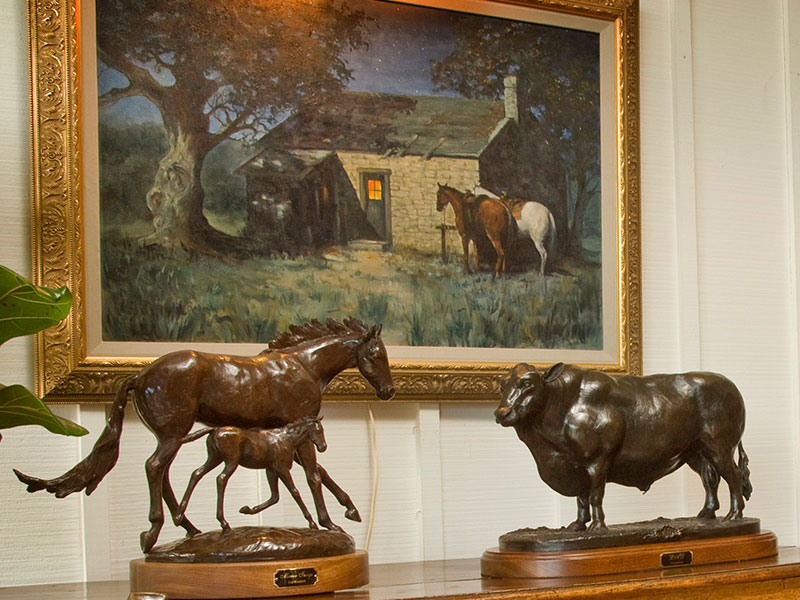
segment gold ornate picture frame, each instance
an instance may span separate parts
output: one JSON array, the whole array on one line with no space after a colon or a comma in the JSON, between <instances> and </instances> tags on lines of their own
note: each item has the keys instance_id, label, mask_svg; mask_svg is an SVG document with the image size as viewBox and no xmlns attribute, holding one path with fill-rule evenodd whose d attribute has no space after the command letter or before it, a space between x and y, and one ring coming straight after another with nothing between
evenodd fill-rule
<instances>
[{"instance_id":1,"label":"gold ornate picture frame","mask_svg":"<svg viewBox=\"0 0 800 600\"><path fill-rule=\"evenodd\" d=\"M78 0L28 0L29 22L32 136L32 245L34 282L51 287L67 284L76 298L70 316L60 326L38 334L36 346L36 391L50 402L102 402L109 399L119 382L163 352L159 344L137 356L98 353L87 341L87 295L96 283L87 267L99 253L99 243L86 234L87 199L84 191L96 184L87 180L83 144L85 132L97 130L86 122L81 82L94 75L80 61L87 48L85 14ZM606 65L610 101L605 106L614 153L604 152L604 169L610 177L613 208L607 216L613 236L613 277L605 282L612 292L613 306L606 307L611 319L611 350L603 360L569 360L611 372L637 374L641 372L640 207L638 61L638 4L636 0L476 0L475 5L531 10L582 22L605 32ZM519 355L490 348L464 359L410 346L396 355L390 350L398 401L495 400L501 378ZM356 371L343 373L330 386L326 398L342 400L368 400L373 397L367 384ZM526 361L542 364L564 359L563 353L546 351L534 354ZM410 4L447 8L447 0L412 0Z\"/></svg>"}]
</instances>

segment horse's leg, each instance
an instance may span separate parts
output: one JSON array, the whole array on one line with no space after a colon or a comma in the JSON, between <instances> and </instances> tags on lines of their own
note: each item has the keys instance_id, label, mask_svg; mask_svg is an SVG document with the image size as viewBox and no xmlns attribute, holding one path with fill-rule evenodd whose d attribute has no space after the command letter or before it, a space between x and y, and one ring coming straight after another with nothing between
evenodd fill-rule
<instances>
[{"instance_id":1,"label":"horse's leg","mask_svg":"<svg viewBox=\"0 0 800 600\"><path fill-rule=\"evenodd\" d=\"M325 469L317 462L317 468L319 472L322 483L334 496L340 504L347 509L345 515L347 519L358 522L362 522L359 512L352 501L349 495L336 483ZM299 458L295 457L295 460L300 464Z\"/></svg>"},{"instance_id":2,"label":"horse's leg","mask_svg":"<svg viewBox=\"0 0 800 600\"><path fill-rule=\"evenodd\" d=\"M322 466L318 464L316 464L322 480L322 484L330 490L339 503L347 509L345 513L346 518L352 521L361 522L361 517L357 509L348 494L340 487L336 483Z\"/></svg>"},{"instance_id":3,"label":"horse's leg","mask_svg":"<svg viewBox=\"0 0 800 600\"><path fill-rule=\"evenodd\" d=\"M537 250L540 255L540 275L545 275L545 266L547 261L548 255L544 242L531 237L532 240Z\"/></svg>"},{"instance_id":4,"label":"horse's leg","mask_svg":"<svg viewBox=\"0 0 800 600\"><path fill-rule=\"evenodd\" d=\"M505 272L504 266L505 264L505 253L500 239L495 234L489 235L487 231L487 235L495 250L497 258L494 271L494 276L496 277Z\"/></svg>"},{"instance_id":5,"label":"horse's leg","mask_svg":"<svg viewBox=\"0 0 800 600\"><path fill-rule=\"evenodd\" d=\"M287 470L277 474L286 486L306 519L311 529L320 529L314 521L293 481L290 472Z\"/></svg>"},{"instance_id":6,"label":"horse's leg","mask_svg":"<svg viewBox=\"0 0 800 600\"><path fill-rule=\"evenodd\" d=\"M185 516L185 510L179 510L179 506L169 479L169 475L170 463L164 471L162 486L164 499L176 526L183 527L186 531L187 537L191 537L201 532Z\"/></svg>"},{"instance_id":7,"label":"horse's leg","mask_svg":"<svg viewBox=\"0 0 800 600\"><path fill-rule=\"evenodd\" d=\"M149 520L151 524L151 528L140 535L140 544L144 553L149 553L156 541L164 522L163 503L163 489L164 473L174 458L181 446L181 438L159 438L156 450L146 461L145 468L149 487L150 501Z\"/></svg>"},{"instance_id":8,"label":"horse's leg","mask_svg":"<svg viewBox=\"0 0 800 600\"><path fill-rule=\"evenodd\" d=\"M195 470L192 473L175 517L177 526L177 520L183 517L192 493L199 482L205 475L221 463L222 459L217 455L209 454L206 462Z\"/></svg>"},{"instance_id":9,"label":"horse's leg","mask_svg":"<svg viewBox=\"0 0 800 600\"><path fill-rule=\"evenodd\" d=\"M320 525L328 529L341 531L341 528L333 523L328 513L322 492L321 476L318 467L316 459L316 455L313 444L309 443L303 443L298 446L295 451L299 463L303 468L306 474L307 481L313 497Z\"/></svg>"},{"instance_id":10,"label":"horse's leg","mask_svg":"<svg viewBox=\"0 0 800 600\"><path fill-rule=\"evenodd\" d=\"M463 258L463 264L465 273L470 274L471 270L469 263L469 248L470 240L468 236L464 235L461 239L462 240Z\"/></svg>"},{"instance_id":11,"label":"horse's leg","mask_svg":"<svg viewBox=\"0 0 800 600\"><path fill-rule=\"evenodd\" d=\"M217 477L217 519L220 524L223 531L231 530L231 528L224 516L224 495L229 477L236 471L238 464L234 461L226 460L224 469Z\"/></svg>"},{"instance_id":12,"label":"horse's leg","mask_svg":"<svg viewBox=\"0 0 800 600\"><path fill-rule=\"evenodd\" d=\"M240 513L249 515L256 514L277 503L279 499L278 478L276 472L268 468L265 471L267 480L270 488L271 494L270 498L261 504L252 507L244 506L239 509Z\"/></svg>"}]
</instances>

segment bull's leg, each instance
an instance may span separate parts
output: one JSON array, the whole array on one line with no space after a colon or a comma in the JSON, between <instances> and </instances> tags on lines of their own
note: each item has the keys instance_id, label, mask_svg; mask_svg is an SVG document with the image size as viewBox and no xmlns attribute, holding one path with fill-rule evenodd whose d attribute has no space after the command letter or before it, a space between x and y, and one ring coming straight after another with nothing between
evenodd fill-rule
<instances>
[{"instance_id":1,"label":"bull's leg","mask_svg":"<svg viewBox=\"0 0 800 600\"><path fill-rule=\"evenodd\" d=\"M319 524L324 527L331 530L341 531L341 528L333 523L327 510L322 492L322 486L321 477L316 460L316 455L313 444L306 443L299 445L296 449L296 455L306 474L306 478L313 497L317 513ZM279 473L279 475L284 482L283 475Z\"/></svg>"},{"instance_id":2,"label":"bull's leg","mask_svg":"<svg viewBox=\"0 0 800 600\"><path fill-rule=\"evenodd\" d=\"M566 528L571 531L584 531L590 519L589 502L589 495L579 495L577 498L577 507L578 505L577 519Z\"/></svg>"},{"instance_id":3,"label":"bull's leg","mask_svg":"<svg viewBox=\"0 0 800 600\"><path fill-rule=\"evenodd\" d=\"M270 488L271 494L270 498L261 504L252 507L248 506L244 506L239 509L239 512L243 514L256 514L277 503L279 499L278 478L276 472L268 468L265 471L267 480Z\"/></svg>"},{"instance_id":4,"label":"bull's leg","mask_svg":"<svg viewBox=\"0 0 800 600\"><path fill-rule=\"evenodd\" d=\"M706 460L701 456L696 455L686 461L690 468L699 474L703 483L706 495L705 502L703 509L698 513L697 518L704 519L715 519L716 515L716 511L719 507L718 493L718 487L720 479L719 475L710 462Z\"/></svg>"},{"instance_id":5,"label":"bull's leg","mask_svg":"<svg viewBox=\"0 0 800 600\"><path fill-rule=\"evenodd\" d=\"M150 502L149 519L151 526L149 530L142 532L140 539L140 544L144 553L149 553L157 539L164 522L163 501L163 485L165 472L177 453L181 446L181 438L170 438L168 439L159 439L156 449L152 455L146 460L145 467L149 489Z\"/></svg>"},{"instance_id":6,"label":"bull's leg","mask_svg":"<svg viewBox=\"0 0 800 600\"><path fill-rule=\"evenodd\" d=\"M607 478L607 472L609 461L607 457L601 456L593 464L588 467L587 472L589 476L590 486L589 502L591 509L592 519L588 529L590 530L606 528L602 503L604 495L604 490Z\"/></svg>"},{"instance_id":7,"label":"bull's leg","mask_svg":"<svg viewBox=\"0 0 800 600\"><path fill-rule=\"evenodd\" d=\"M733 448L722 453L713 453L709 458L712 465L728 485L730 492L730 509L725 518L727 520L739 519L743 517L744 499L742 491L742 473L735 463L733 457Z\"/></svg>"}]
</instances>

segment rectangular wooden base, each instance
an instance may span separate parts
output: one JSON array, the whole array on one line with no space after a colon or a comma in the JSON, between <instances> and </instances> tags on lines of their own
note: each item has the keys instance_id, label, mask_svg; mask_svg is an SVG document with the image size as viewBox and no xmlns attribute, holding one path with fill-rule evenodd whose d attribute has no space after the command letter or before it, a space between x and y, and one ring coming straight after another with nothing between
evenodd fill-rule
<instances>
[{"instance_id":1,"label":"rectangular wooden base","mask_svg":"<svg viewBox=\"0 0 800 600\"><path fill-rule=\"evenodd\" d=\"M553 552L524 552L502 551L496 548L488 549L481 558L481 573L482 577L505 578L546 578L602 575L659 569L751 560L773 556L778 553L776 537L771 531L748 535L596 549Z\"/></svg>"},{"instance_id":2,"label":"rectangular wooden base","mask_svg":"<svg viewBox=\"0 0 800 600\"><path fill-rule=\"evenodd\" d=\"M171 599L211 599L266 598L320 593L360 587L369 582L368 554L364 551L358 550L353 554L288 561L271 561L220 563L188 563L148 562L143 559L133 560L130 565L130 592L154 592L165 594Z\"/></svg>"}]
</instances>

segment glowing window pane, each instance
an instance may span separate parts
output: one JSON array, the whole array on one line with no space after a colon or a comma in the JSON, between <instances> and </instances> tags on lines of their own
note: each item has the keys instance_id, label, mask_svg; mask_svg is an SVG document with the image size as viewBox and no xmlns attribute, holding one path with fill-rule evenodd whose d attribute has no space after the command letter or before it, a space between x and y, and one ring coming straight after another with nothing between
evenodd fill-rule
<instances>
[{"instance_id":1,"label":"glowing window pane","mask_svg":"<svg viewBox=\"0 0 800 600\"><path fill-rule=\"evenodd\" d=\"M382 180L370 179L367 181L368 189L368 199L373 200L383 200L382 189Z\"/></svg>"}]
</instances>

